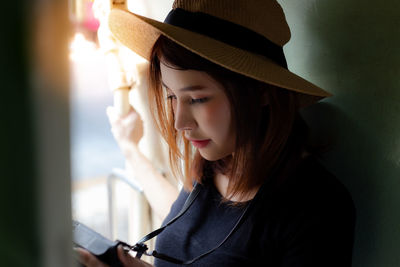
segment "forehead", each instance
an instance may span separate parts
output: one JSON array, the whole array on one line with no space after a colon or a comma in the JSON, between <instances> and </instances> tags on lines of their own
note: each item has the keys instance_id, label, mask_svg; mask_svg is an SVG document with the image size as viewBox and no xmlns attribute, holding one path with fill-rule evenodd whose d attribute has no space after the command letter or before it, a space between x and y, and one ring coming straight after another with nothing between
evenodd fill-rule
<instances>
[{"instance_id":1,"label":"forehead","mask_svg":"<svg viewBox=\"0 0 400 267\"><path fill-rule=\"evenodd\" d=\"M167 88L174 91L179 90L190 87L196 87L199 89L201 86L205 89L214 89L223 90L222 85L221 85L205 72L193 70L180 70L162 63L160 65L162 82Z\"/></svg>"}]
</instances>

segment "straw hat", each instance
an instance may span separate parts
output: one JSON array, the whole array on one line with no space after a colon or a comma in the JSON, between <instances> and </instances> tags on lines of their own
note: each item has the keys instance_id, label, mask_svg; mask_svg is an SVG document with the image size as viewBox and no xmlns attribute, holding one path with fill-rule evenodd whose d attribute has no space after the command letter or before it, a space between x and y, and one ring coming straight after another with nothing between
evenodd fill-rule
<instances>
[{"instance_id":1,"label":"straw hat","mask_svg":"<svg viewBox=\"0 0 400 267\"><path fill-rule=\"evenodd\" d=\"M331 94L291 72L287 69L286 62L283 52L283 46L290 40L290 30L281 6L274 0L175 0L171 11L163 23L158 21L119 9L113 9L109 16L109 26L111 31L120 42L144 58L149 59L153 45L161 34L167 37L196 54L228 69L263 82L267 83L300 93L301 99L301 106L306 106Z\"/></svg>"}]
</instances>

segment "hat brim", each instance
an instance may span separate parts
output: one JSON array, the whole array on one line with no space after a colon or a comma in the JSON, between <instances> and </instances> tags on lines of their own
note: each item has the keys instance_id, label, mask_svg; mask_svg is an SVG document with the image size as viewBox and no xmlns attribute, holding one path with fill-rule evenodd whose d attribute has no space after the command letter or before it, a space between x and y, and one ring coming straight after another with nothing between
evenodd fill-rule
<instances>
[{"instance_id":1,"label":"hat brim","mask_svg":"<svg viewBox=\"0 0 400 267\"><path fill-rule=\"evenodd\" d=\"M332 95L331 94L277 64L271 60L263 56L234 47L227 44L204 35L193 32L179 27L164 23L120 9L114 9L110 11L109 20L109 26L111 31L118 40L124 45L149 61L152 48L158 37L162 34L191 51L213 62L230 70L269 84L284 88L301 94L301 106L304 107L321 99Z\"/></svg>"}]
</instances>

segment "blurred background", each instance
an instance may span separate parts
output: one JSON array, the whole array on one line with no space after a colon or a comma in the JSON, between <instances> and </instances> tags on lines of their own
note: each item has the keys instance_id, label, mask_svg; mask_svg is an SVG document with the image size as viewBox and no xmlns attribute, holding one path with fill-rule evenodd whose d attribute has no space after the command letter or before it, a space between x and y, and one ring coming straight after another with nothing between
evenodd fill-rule
<instances>
[{"instance_id":1,"label":"blurred background","mask_svg":"<svg viewBox=\"0 0 400 267\"><path fill-rule=\"evenodd\" d=\"M79 220L110 238L119 238L133 243L139 234L158 225L142 198L139 185L131 180L123 180L124 161L111 135L105 111L106 107L113 104L116 88L132 85L136 65L144 61L118 45L106 41L110 36L105 32L100 35L102 12L108 8L87 0L4 1L0 21L0 72L2 93L0 99L0 169L1 173L0 198L0 266L74 266L71 250L71 218ZM315 142L329 140L332 144L331 150L325 153L321 160L347 187L352 194L357 208L357 220L353 267L400 267L400 193L400 54L397 49L400 45L400 1L389 0L372 5L364 1L280 0L292 32L292 40L284 47L289 69L331 92L334 96L302 111L311 128ZM129 0L125 3L106 0L104 5L115 5L162 21L173 3L169 0ZM141 98L133 93L128 96L132 105ZM116 48L119 52L112 57L108 52ZM129 62L115 63L121 56ZM152 157L145 143L141 148Z\"/></svg>"},{"instance_id":2,"label":"blurred background","mask_svg":"<svg viewBox=\"0 0 400 267\"><path fill-rule=\"evenodd\" d=\"M113 2L106 0L75 0L70 2L70 19L72 23L72 39L69 46L70 78L70 121L72 197L72 218L83 223L112 240L118 239L133 244L155 227L159 226L161 222L154 217L146 201L141 193L141 186L133 178L124 176L124 160L115 141L112 136L109 123L106 115L106 107L112 106L118 97L116 91L124 92L126 88L132 89L123 96L141 114L143 119L147 119L145 113L149 111L142 102L143 95L137 87L138 81L136 66L144 63L144 59L119 44L112 36L107 26L107 14L111 8L121 8L160 20L169 12L172 2L167 0L162 3L141 0ZM154 162L158 161L154 154L161 152L151 141L151 130L147 131L140 145L141 150ZM163 164L157 168L164 169L166 164Z\"/></svg>"}]
</instances>

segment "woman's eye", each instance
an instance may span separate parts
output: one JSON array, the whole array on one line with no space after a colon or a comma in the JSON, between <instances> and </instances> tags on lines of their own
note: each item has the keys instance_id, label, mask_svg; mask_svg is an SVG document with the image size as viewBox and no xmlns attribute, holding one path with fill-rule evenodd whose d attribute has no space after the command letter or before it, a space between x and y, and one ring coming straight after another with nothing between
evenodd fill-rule
<instances>
[{"instance_id":1,"label":"woman's eye","mask_svg":"<svg viewBox=\"0 0 400 267\"><path fill-rule=\"evenodd\" d=\"M176 96L174 95L167 95L167 100L171 100L176 99Z\"/></svg>"},{"instance_id":2,"label":"woman's eye","mask_svg":"<svg viewBox=\"0 0 400 267\"><path fill-rule=\"evenodd\" d=\"M190 104L194 104L203 103L207 101L208 101L209 98L207 97L203 97L205 98L195 98L189 99L188 103ZM175 95L171 94L172 95L167 95L166 99L171 101L173 100L175 100L178 98Z\"/></svg>"},{"instance_id":3,"label":"woman's eye","mask_svg":"<svg viewBox=\"0 0 400 267\"><path fill-rule=\"evenodd\" d=\"M190 101L190 104L203 103L207 101L209 99L206 97L202 98L192 99Z\"/></svg>"}]
</instances>

